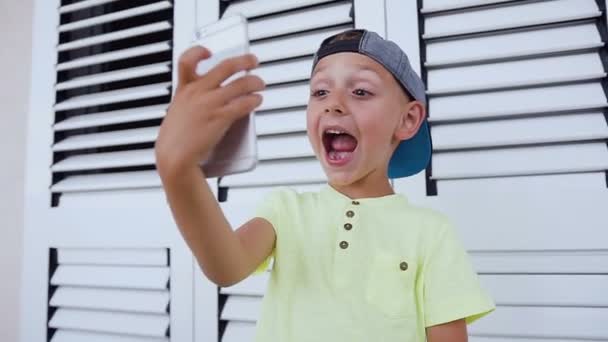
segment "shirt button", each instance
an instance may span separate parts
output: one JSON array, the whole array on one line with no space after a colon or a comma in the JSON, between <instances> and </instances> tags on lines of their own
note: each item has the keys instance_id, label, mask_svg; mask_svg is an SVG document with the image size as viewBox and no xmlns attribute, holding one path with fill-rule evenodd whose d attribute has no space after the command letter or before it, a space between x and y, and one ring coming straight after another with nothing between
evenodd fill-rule
<instances>
[{"instance_id":1,"label":"shirt button","mask_svg":"<svg viewBox=\"0 0 608 342\"><path fill-rule=\"evenodd\" d=\"M350 218L351 218L356 214L351 210L350 210L346 212L346 216Z\"/></svg>"},{"instance_id":2,"label":"shirt button","mask_svg":"<svg viewBox=\"0 0 608 342\"><path fill-rule=\"evenodd\" d=\"M352 204L354 205L358 205L361 203L358 201L352 201Z\"/></svg>"},{"instance_id":3,"label":"shirt button","mask_svg":"<svg viewBox=\"0 0 608 342\"><path fill-rule=\"evenodd\" d=\"M405 262L401 262L400 264L400 268L402 271L406 271L408 268L408 263L404 261Z\"/></svg>"},{"instance_id":4,"label":"shirt button","mask_svg":"<svg viewBox=\"0 0 608 342\"><path fill-rule=\"evenodd\" d=\"M340 246L343 250L344 249L348 248L348 244L349 245L347 241L342 241L341 243L340 241Z\"/></svg>"},{"instance_id":5,"label":"shirt button","mask_svg":"<svg viewBox=\"0 0 608 342\"><path fill-rule=\"evenodd\" d=\"M344 228L347 230L351 230L352 228L352 224L348 223L346 223L345 225L344 223Z\"/></svg>"}]
</instances>

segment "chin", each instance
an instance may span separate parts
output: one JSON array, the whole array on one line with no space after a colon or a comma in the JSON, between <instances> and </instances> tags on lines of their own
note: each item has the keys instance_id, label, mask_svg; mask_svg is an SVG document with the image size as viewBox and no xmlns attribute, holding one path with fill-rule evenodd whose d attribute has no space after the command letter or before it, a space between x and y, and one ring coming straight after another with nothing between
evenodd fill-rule
<instances>
[{"instance_id":1,"label":"chin","mask_svg":"<svg viewBox=\"0 0 608 342\"><path fill-rule=\"evenodd\" d=\"M333 185L340 186L347 186L357 182L358 181L358 177L350 173L338 172L329 172L325 171L329 183Z\"/></svg>"}]
</instances>

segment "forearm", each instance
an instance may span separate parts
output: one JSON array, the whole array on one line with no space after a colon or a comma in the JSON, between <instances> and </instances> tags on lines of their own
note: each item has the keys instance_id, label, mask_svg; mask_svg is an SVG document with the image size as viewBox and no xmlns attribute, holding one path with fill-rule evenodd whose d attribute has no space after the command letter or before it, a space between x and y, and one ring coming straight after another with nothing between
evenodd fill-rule
<instances>
[{"instance_id":1,"label":"forearm","mask_svg":"<svg viewBox=\"0 0 608 342\"><path fill-rule=\"evenodd\" d=\"M204 274L212 281L221 286L227 286L237 282L246 276L245 253L238 238L223 213L206 180L205 176L198 166L194 166L175 170L159 170L168 202L180 232L196 258Z\"/></svg>"}]
</instances>

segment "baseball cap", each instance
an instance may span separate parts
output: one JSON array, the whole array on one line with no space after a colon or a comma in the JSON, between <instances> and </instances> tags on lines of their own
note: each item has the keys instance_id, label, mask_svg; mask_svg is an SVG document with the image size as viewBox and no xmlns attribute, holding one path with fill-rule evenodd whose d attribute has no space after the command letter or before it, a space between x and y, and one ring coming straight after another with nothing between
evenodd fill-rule
<instances>
[{"instance_id":1,"label":"baseball cap","mask_svg":"<svg viewBox=\"0 0 608 342\"><path fill-rule=\"evenodd\" d=\"M390 72L409 95L426 106L427 104L424 83L412 68L405 52L395 43L380 36L375 32L362 29L351 29L327 38L322 42L314 57L312 71L322 58L335 53L346 52L360 53L373 59ZM401 141L389 161L388 178L400 178L413 175L425 169L429 163L432 151L432 146L428 123L425 118L418 131L412 138Z\"/></svg>"}]
</instances>

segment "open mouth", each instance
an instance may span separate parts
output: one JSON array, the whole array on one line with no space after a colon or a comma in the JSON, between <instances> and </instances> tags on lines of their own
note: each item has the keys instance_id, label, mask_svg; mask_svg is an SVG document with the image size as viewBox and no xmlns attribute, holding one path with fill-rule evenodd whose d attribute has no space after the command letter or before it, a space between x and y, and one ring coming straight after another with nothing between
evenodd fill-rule
<instances>
[{"instance_id":1,"label":"open mouth","mask_svg":"<svg viewBox=\"0 0 608 342\"><path fill-rule=\"evenodd\" d=\"M328 161L332 164L339 165L343 165L351 160L358 143L356 138L343 129L336 127L331 127L324 130L322 139Z\"/></svg>"}]
</instances>

